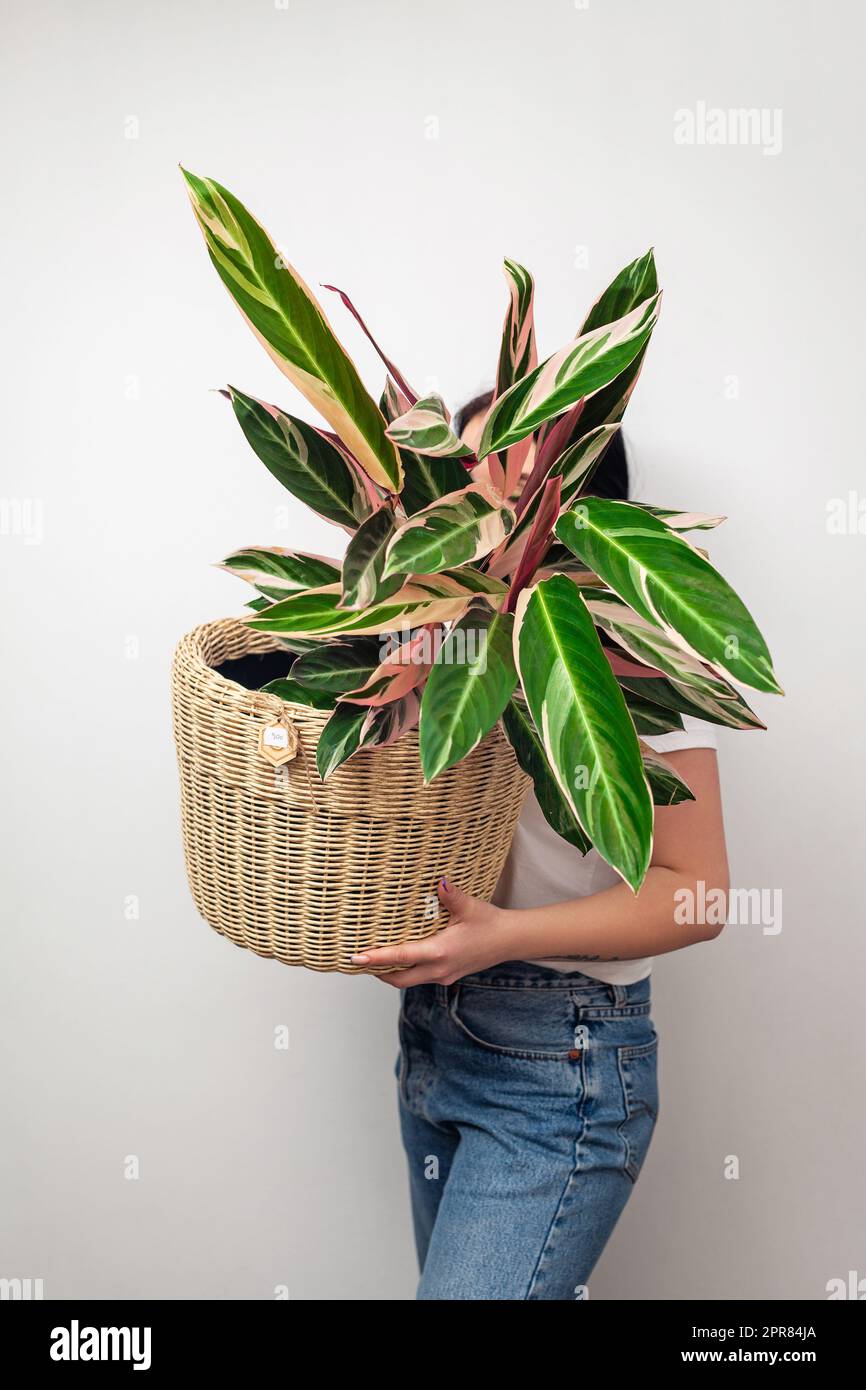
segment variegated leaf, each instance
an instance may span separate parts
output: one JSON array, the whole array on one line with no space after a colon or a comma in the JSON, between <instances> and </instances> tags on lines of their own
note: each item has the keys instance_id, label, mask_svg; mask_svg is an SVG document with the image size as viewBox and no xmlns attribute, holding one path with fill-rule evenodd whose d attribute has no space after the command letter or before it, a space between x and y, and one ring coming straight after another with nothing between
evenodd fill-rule
<instances>
[{"instance_id":1,"label":"variegated leaf","mask_svg":"<svg viewBox=\"0 0 866 1390\"><path fill-rule=\"evenodd\" d=\"M613 437L621 427L615 424L600 427L583 436L563 451L551 464L547 473L548 478L558 476L562 478L562 504L565 508L583 491L587 489L594 473ZM520 518L529 509L531 496L523 506L523 495L516 509Z\"/></svg>"},{"instance_id":2,"label":"variegated leaf","mask_svg":"<svg viewBox=\"0 0 866 1390\"><path fill-rule=\"evenodd\" d=\"M276 547L249 547L227 556L218 567L250 583L267 599L282 599L288 594L336 582L341 572L337 564L321 556L284 550Z\"/></svg>"},{"instance_id":3,"label":"variegated leaf","mask_svg":"<svg viewBox=\"0 0 866 1390\"><path fill-rule=\"evenodd\" d=\"M607 384L622 372L647 343L658 316L660 294L656 295L618 321L592 330L565 347L508 390L492 407L486 420L478 455L480 459L494 450L500 451L523 438L538 426L560 414L581 398Z\"/></svg>"},{"instance_id":4,"label":"variegated leaf","mask_svg":"<svg viewBox=\"0 0 866 1390\"><path fill-rule=\"evenodd\" d=\"M613 594L592 594L587 592L583 594L595 623L639 661L647 665L653 665L670 678L673 686L692 702L691 712L708 721L736 728L765 728L764 724L746 702L738 690L667 636L657 625L642 618Z\"/></svg>"},{"instance_id":5,"label":"variegated leaf","mask_svg":"<svg viewBox=\"0 0 866 1390\"><path fill-rule=\"evenodd\" d=\"M537 444L532 471L521 494L521 498L529 490L530 494L546 476L552 463L583 433L578 427L586 405L586 397L581 397L576 403L563 413L538 429L537 436Z\"/></svg>"},{"instance_id":6,"label":"variegated leaf","mask_svg":"<svg viewBox=\"0 0 866 1390\"><path fill-rule=\"evenodd\" d=\"M461 441L452 428L442 398L434 394L421 399L406 412L391 422L387 427L388 438L402 449L407 449L423 455L458 458L471 456L472 451Z\"/></svg>"},{"instance_id":7,"label":"variegated leaf","mask_svg":"<svg viewBox=\"0 0 866 1390\"><path fill-rule=\"evenodd\" d=\"M642 681L636 690L630 689L624 682L619 683L631 718L638 735L655 737L682 730L684 726L679 714L644 697Z\"/></svg>"},{"instance_id":8,"label":"variegated leaf","mask_svg":"<svg viewBox=\"0 0 866 1390\"><path fill-rule=\"evenodd\" d=\"M540 737L527 707L521 698L515 697L510 700L503 713L503 721L506 733L522 770L532 778L535 796L543 815L553 830L582 854L588 853L593 848L552 771Z\"/></svg>"},{"instance_id":9,"label":"variegated leaf","mask_svg":"<svg viewBox=\"0 0 866 1390\"><path fill-rule=\"evenodd\" d=\"M419 709L418 695L413 691L401 700L373 709L363 706L340 703L326 724L319 738L316 757L318 771L323 781L361 748L381 747L394 742L417 724Z\"/></svg>"},{"instance_id":10,"label":"variegated leaf","mask_svg":"<svg viewBox=\"0 0 866 1390\"><path fill-rule=\"evenodd\" d=\"M562 576L555 576L523 591L517 604L515 628L515 656L526 701L540 735L553 773L577 820L602 855L636 892L646 875L652 847L653 807L634 728L623 696L602 649L588 610L574 583Z\"/></svg>"},{"instance_id":11,"label":"variegated leaf","mask_svg":"<svg viewBox=\"0 0 866 1390\"><path fill-rule=\"evenodd\" d=\"M595 303L584 320L580 330L582 335L612 323L630 313L657 293L658 285L653 249L651 249L621 270Z\"/></svg>"},{"instance_id":12,"label":"variegated leaf","mask_svg":"<svg viewBox=\"0 0 866 1390\"><path fill-rule=\"evenodd\" d=\"M334 709L336 702L334 696L301 684L291 676L277 679L262 687L262 693L272 694L287 702L304 705L321 710Z\"/></svg>"},{"instance_id":13,"label":"variegated leaf","mask_svg":"<svg viewBox=\"0 0 866 1390\"><path fill-rule=\"evenodd\" d=\"M399 573L383 580L383 571L388 544L395 533L394 514L390 507L384 507L375 512L360 525L349 543L345 553L342 570L342 590L341 607L358 610L385 600L401 586L403 578Z\"/></svg>"},{"instance_id":14,"label":"variegated leaf","mask_svg":"<svg viewBox=\"0 0 866 1390\"><path fill-rule=\"evenodd\" d=\"M333 584L295 595L275 604L265 613L244 620L247 625L257 631L299 637L325 637L332 634L387 633L428 623L449 621L460 617L476 592L487 592L501 600L504 586L498 591L455 579L451 583L438 586L426 585L420 576L406 584L388 599L360 612L340 607L341 585Z\"/></svg>"},{"instance_id":15,"label":"variegated leaf","mask_svg":"<svg viewBox=\"0 0 866 1390\"><path fill-rule=\"evenodd\" d=\"M504 322L493 400L497 399L519 380L534 370L537 364L533 306L534 284L531 274L516 262L506 259L504 263L505 274L509 287L509 303ZM515 490L532 445L532 437L526 437L507 450L502 460L503 476L501 484L505 497L510 497ZM498 477L492 480L499 483Z\"/></svg>"},{"instance_id":16,"label":"variegated leaf","mask_svg":"<svg viewBox=\"0 0 866 1390\"><path fill-rule=\"evenodd\" d=\"M512 650L513 615L493 611L487 606L474 605L447 637L437 655L422 696L420 723L420 753L425 782L430 782L442 771L460 761L483 739L501 715L516 686L517 676Z\"/></svg>"},{"instance_id":17,"label":"variegated leaf","mask_svg":"<svg viewBox=\"0 0 866 1390\"><path fill-rule=\"evenodd\" d=\"M228 392L237 419L249 444L268 470L288 491L320 515L352 531L370 510L368 499L357 483L350 467L340 450L331 443L324 432L230 386Z\"/></svg>"},{"instance_id":18,"label":"variegated leaf","mask_svg":"<svg viewBox=\"0 0 866 1390\"><path fill-rule=\"evenodd\" d=\"M627 503L587 496L557 522L556 535L644 619L656 623L677 643L733 679L759 690L782 693L773 673L770 653L748 610L730 586L688 542L659 519Z\"/></svg>"},{"instance_id":19,"label":"variegated leaf","mask_svg":"<svg viewBox=\"0 0 866 1390\"><path fill-rule=\"evenodd\" d=\"M411 516L438 499L467 485L468 477L466 467L460 459L451 457L432 457L401 448L399 452L404 474L404 483L400 499L406 514ZM386 383L380 403L384 417L390 423L410 408L410 404L389 379Z\"/></svg>"},{"instance_id":20,"label":"variegated leaf","mask_svg":"<svg viewBox=\"0 0 866 1390\"><path fill-rule=\"evenodd\" d=\"M422 628L385 657L363 683L345 694L343 698L347 702L373 707L382 706L403 698L418 687L425 679L431 668L432 654L432 634L430 629Z\"/></svg>"},{"instance_id":21,"label":"variegated leaf","mask_svg":"<svg viewBox=\"0 0 866 1390\"><path fill-rule=\"evenodd\" d=\"M745 729L765 727L736 691L725 683L725 689L732 692L734 699L714 699L704 691L666 677L661 676L639 682L628 677L621 681L622 685L659 706L682 715L733 728Z\"/></svg>"},{"instance_id":22,"label":"variegated leaf","mask_svg":"<svg viewBox=\"0 0 866 1390\"><path fill-rule=\"evenodd\" d=\"M364 387L352 361L335 336L320 305L294 268L285 261L261 226L232 194L214 180L201 178L182 169L195 214L214 267L258 338L283 372L329 423L375 483L394 492L403 484L397 453L386 435L384 419Z\"/></svg>"},{"instance_id":23,"label":"variegated leaf","mask_svg":"<svg viewBox=\"0 0 866 1390\"><path fill-rule=\"evenodd\" d=\"M663 521L674 531L707 530L714 529L726 520L726 516L700 513L679 511L672 509L658 507L643 503L636 502L632 504L637 506Z\"/></svg>"},{"instance_id":24,"label":"variegated leaf","mask_svg":"<svg viewBox=\"0 0 866 1390\"><path fill-rule=\"evenodd\" d=\"M398 529L389 545L383 577L396 573L427 575L473 562L487 555L499 545L509 533L514 523L514 513L499 502L494 494L473 484L447 496L416 513Z\"/></svg>"},{"instance_id":25,"label":"variegated leaf","mask_svg":"<svg viewBox=\"0 0 866 1390\"><path fill-rule=\"evenodd\" d=\"M669 806L695 799L691 790L670 764L662 757L640 741L640 746L644 769L650 788L654 804L658 806Z\"/></svg>"},{"instance_id":26,"label":"variegated leaf","mask_svg":"<svg viewBox=\"0 0 866 1390\"><path fill-rule=\"evenodd\" d=\"M374 709L367 709L367 726L375 731L376 746L384 747L395 743L407 732L417 727L420 714L420 698L417 690L412 690L402 698Z\"/></svg>"},{"instance_id":27,"label":"variegated leaf","mask_svg":"<svg viewBox=\"0 0 866 1390\"><path fill-rule=\"evenodd\" d=\"M563 510L587 487L619 425L601 427L569 447L549 468L548 479L559 476L562 480L560 506ZM515 526L506 541L492 558L488 568L490 573L501 576L513 573L522 560L528 536L536 516L541 493L538 489L527 499L525 489L517 504ZM541 481L542 490L546 480Z\"/></svg>"},{"instance_id":28,"label":"variegated leaf","mask_svg":"<svg viewBox=\"0 0 866 1390\"><path fill-rule=\"evenodd\" d=\"M299 657L292 666L292 676L299 684L340 696L364 684L381 662L382 642L378 637L349 637L327 642L316 642L311 651Z\"/></svg>"},{"instance_id":29,"label":"variegated leaf","mask_svg":"<svg viewBox=\"0 0 866 1390\"><path fill-rule=\"evenodd\" d=\"M629 365L607 385L592 394L573 408L573 414L542 428L539 440L539 452L544 466L547 462L546 449L552 444L556 457L569 445L600 426L621 421L640 372L646 351L645 346ZM634 310L658 292L658 284L653 253L652 249L623 269L599 298L581 326L582 335Z\"/></svg>"},{"instance_id":30,"label":"variegated leaf","mask_svg":"<svg viewBox=\"0 0 866 1390\"><path fill-rule=\"evenodd\" d=\"M361 707L338 704L319 737L316 754L317 768L323 782L361 747L368 712ZM367 734L371 733L368 725Z\"/></svg>"},{"instance_id":31,"label":"variegated leaf","mask_svg":"<svg viewBox=\"0 0 866 1390\"><path fill-rule=\"evenodd\" d=\"M388 425L401 415L407 412L416 401L405 394L390 377L386 377L385 385L378 405Z\"/></svg>"},{"instance_id":32,"label":"variegated leaf","mask_svg":"<svg viewBox=\"0 0 866 1390\"><path fill-rule=\"evenodd\" d=\"M534 369L537 364L533 310L534 284L532 275L523 267L516 262L505 258L504 269L509 288L509 303L504 322L496 379L495 394L499 396Z\"/></svg>"}]
</instances>

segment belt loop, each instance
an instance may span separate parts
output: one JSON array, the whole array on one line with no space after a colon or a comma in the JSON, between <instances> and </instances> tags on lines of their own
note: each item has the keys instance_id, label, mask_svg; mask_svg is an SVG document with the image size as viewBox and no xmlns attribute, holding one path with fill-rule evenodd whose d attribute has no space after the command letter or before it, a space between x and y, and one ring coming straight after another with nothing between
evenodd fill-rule
<instances>
[{"instance_id":1,"label":"belt loop","mask_svg":"<svg viewBox=\"0 0 866 1390\"><path fill-rule=\"evenodd\" d=\"M628 996L627 990L624 986L617 984L609 984L608 988L610 992L612 1002L615 1007L620 1007L626 1003Z\"/></svg>"},{"instance_id":2,"label":"belt loop","mask_svg":"<svg viewBox=\"0 0 866 1390\"><path fill-rule=\"evenodd\" d=\"M449 1005L449 987L438 983L435 987L436 995L436 1002L441 1006L447 1009Z\"/></svg>"}]
</instances>

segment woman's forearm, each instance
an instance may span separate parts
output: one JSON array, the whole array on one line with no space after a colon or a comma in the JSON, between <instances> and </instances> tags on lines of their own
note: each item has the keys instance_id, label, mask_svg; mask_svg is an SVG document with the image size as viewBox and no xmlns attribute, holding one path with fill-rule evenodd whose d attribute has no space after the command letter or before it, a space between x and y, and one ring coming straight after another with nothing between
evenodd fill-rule
<instances>
[{"instance_id":1,"label":"woman's forearm","mask_svg":"<svg viewBox=\"0 0 866 1390\"><path fill-rule=\"evenodd\" d=\"M391 970L380 978L398 988L430 983L450 984L470 974L510 960L571 957L575 961L634 959L669 952L718 935L723 923L728 876L715 753L703 748L672 752L667 759L692 790L695 800L656 809L652 863L637 897L625 883L591 896L526 910L496 907L443 880L438 888L439 898L450 917L446 928L426 939L360 952L351 959L357 966ZM712 902L717 910L704 921L703 905ZM564 845L563 854L576 852Z\"/></svg>"},{"instance_id":2,"label":"woman's forearm","mask_svg":"<svg viewBox=\"0 0 866 1390\"><path fill-rule=\"evenodd\" d=\"M707 898L698 891L697 881L685 879L681 872L661 866L651 866L637 897L624 883L582 899L566 901L528 910L502 909L499 925L507 953L502 959L557 957L588 961L618 959L627 960L666 953L717 936L725 919L723 912L713 912L714 922L682 921L700 914L688 911L688 902L698 905ZM727 885L718 874L719 882L706 884L706 896L715 887L726 893ZM683 897L683 890L693 896Z\"/></svg>"}]
</instances>

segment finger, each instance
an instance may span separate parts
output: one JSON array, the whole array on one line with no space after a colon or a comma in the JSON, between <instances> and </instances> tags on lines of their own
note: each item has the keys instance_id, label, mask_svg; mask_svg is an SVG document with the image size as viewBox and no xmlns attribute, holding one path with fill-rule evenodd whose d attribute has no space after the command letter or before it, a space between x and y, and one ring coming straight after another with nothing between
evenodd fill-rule
<instances>
[{"instance_id":1,"label":"finger","mask_svg":"<svg viewBox=\"0 0 866 1390\"><path fill-rule=\"evenodd\" d=\"M402 990L416 985L440 983L441 981L430 965L423 965L409 969L394 971L385 976L380 976L384 981Z\"/></svg>"},{"instance_id":2,"label":"finger","mask_svg":"<svg viewBox=\"0 0 866 1390\"><path fill-rule=\"evenodd\" d=\"M470 894L464 892L443 877L438 886L438 892L439 900L449 913L452 918L462 917L470 910L475 900Z\"/></svg>"},{"instance_id":3,"label":"finger","mask_svg":"<svg viewBox=\"0 0 866 1390\"><path fill-rule=\"evenodd\" d=\"M394 946L369 949L351 956L351 964L374 968L393 967L407 968L430 962L438 956L439 950L432 940L427 939L421 941L404 943Z\"/></svg>"}]
</instances>

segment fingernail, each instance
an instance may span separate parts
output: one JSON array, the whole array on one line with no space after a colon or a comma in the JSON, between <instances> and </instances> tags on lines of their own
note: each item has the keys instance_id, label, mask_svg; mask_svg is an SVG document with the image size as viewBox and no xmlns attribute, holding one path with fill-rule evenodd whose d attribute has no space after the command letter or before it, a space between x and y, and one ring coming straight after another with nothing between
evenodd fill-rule
<instances>
[{"instance_id":1,"label":"fingernail","mask_svg":"<svg viewBox=\"0 0 866 1390\"><path fill-rule=\"evenodd\" d=\"M447 881L444 877L440 880L440 886L443 890L447 890L448 886Z\"/></svg>"},{"instance_id":2,"label":"fingernail","mask_svg":"<svg viewBox=\"0 0 866 1390\"><path fill-rule=\"evenodd\" d=\"M369 962L370 957L365 954L355 954L350 957L350 962L354 964L365 964Z\"/></svg>"}]
</instances>

